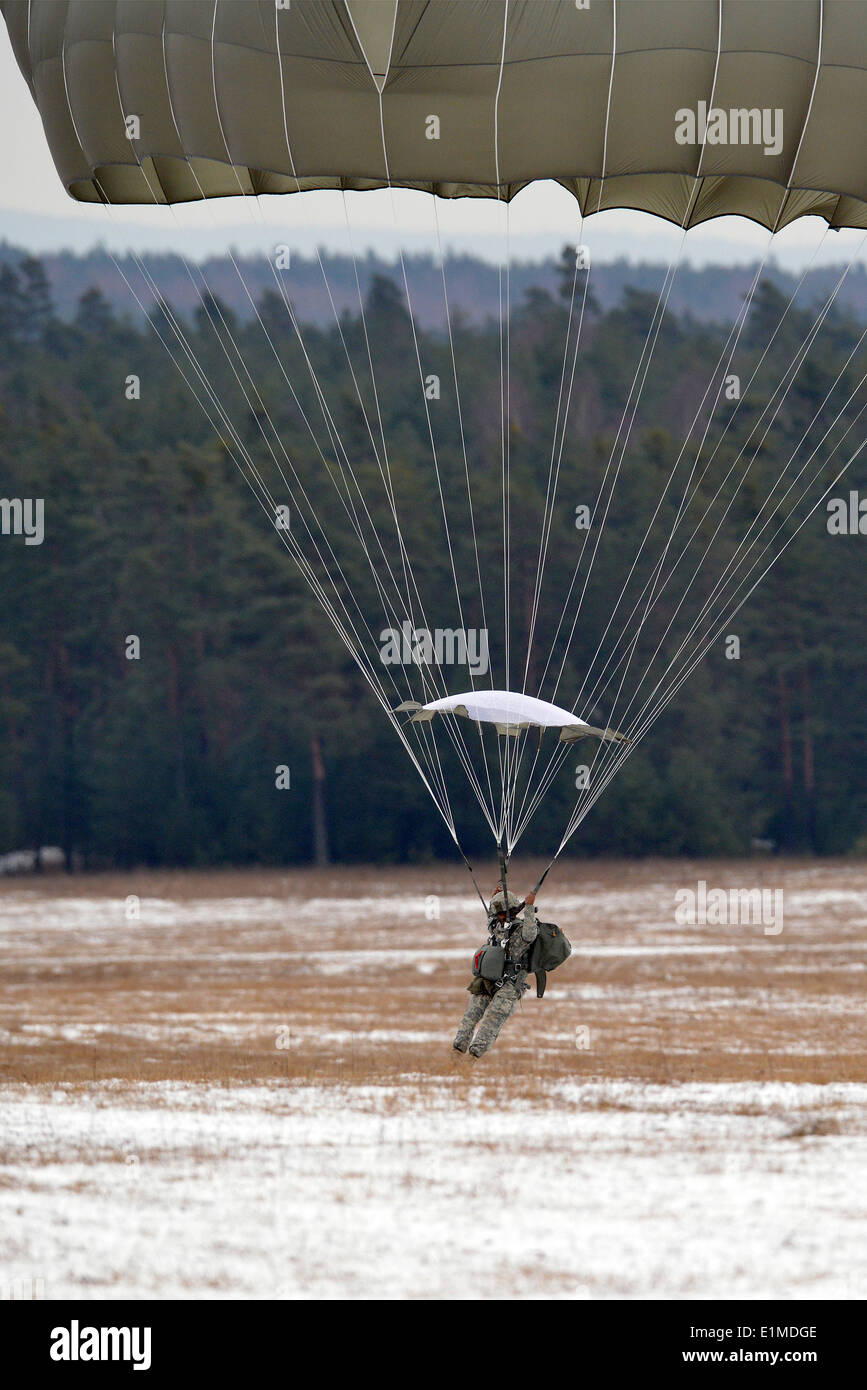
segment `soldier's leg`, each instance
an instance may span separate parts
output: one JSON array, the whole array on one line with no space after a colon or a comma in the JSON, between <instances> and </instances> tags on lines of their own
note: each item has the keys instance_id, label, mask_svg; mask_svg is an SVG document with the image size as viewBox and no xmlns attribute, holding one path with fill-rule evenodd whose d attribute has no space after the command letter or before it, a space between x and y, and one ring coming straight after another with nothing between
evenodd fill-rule
<instances>
[{"instance_id":1,"label":"soldier's leg","mask_svg":"<svg viewBox=\"0 0 867 1390\"><path fill-rule=\"evenodd\" d=\"M466 1052L472 1039L473 1033L477 1025L485 1013L491 1000L489 995L484 994L472 996L459 1026L452 1046L459 1052Z\"/></svg>"},{"instance_id":2,"label":"soldier's leg","mask_svg":"<svg viewBox=\"0 0 867 1390\"><path fill-rule=\"evenodd\" d=\"M502 1027L513 1011L519 996L514 985L509 981L495 993L481 1022L469 1050L473 1056L480 1056L493 1045Z\"/></svg>"}]
</instances>

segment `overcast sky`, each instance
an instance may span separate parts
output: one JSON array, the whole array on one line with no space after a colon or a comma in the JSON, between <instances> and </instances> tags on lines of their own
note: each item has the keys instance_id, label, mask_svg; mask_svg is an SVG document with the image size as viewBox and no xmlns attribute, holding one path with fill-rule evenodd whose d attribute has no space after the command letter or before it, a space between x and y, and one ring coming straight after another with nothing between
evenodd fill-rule
<instances>
[{"instance_id":1,"label":"overcast sky","mask_svg":"<svg viewBox=\"0 0 867 1390\"><path fill-rule=\"evenodd\" d=\"M177 249L193 259L233 246L245 250L262 249L285 237L296 251L309 253L317 245L338 251L350 249L342 197L328 192L261 199L224 199L172 209L139 207L104 209L76 203L68 197L56 174L34 104L13 57L4 24L0 25L0 237L37 253L68 247L82 252L100 241L116 249ZM399 244L408 249L438 251L432 197L399 189L392 197L387 191L346 195L356 253L372 248L391 257ZM511 255L518 260L558 253L564 241L577 239L578 209L573 197L553 183L539 183L525 190L513 201L509 215ZM681 237L679 229L649 215L610 211L587 220L583 238L599 261L621 257L668 262L676 254ZM471 251L493 260L506 257L505 209L489 199L436 200L444 248ZM690 231L682 255L691 262L756 260L767 249L768 233L743 219L725 218ZM824 224L812 217L785 229L774 238L773 256L789 269L804 265L822 242L817 262L847 261L864 234L848 231L824 235Z\"/></svg>"}]
</instances>

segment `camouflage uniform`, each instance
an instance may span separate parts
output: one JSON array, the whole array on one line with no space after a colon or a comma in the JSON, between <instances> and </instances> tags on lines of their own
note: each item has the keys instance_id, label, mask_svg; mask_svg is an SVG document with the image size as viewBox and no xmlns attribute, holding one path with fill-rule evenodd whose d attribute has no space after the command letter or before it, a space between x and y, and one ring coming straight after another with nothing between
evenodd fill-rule
<instances>
[{"instance_id":1,"label":"camouflage uniform","mask_svg":"<svg viewBox=\"0 0 867 1390\"><path fill-rule=\"evenodd\" d=\"M504 896L500 893L492 900L489 911L489 929L498 945L508 940L506 957L510 967L506 981L498 987L494 982L474 978L468 988L473 996L460 1023L453 1045L458 1052L469 1052L477 1058L493 1045L501 1029L527 988L527 953L539 933L534 905L527 905L522 915L513 922L498 922L496 913L505 907ZM517 906L521 900L509 892L509 906Z\"/></svg>"}]
</instances>

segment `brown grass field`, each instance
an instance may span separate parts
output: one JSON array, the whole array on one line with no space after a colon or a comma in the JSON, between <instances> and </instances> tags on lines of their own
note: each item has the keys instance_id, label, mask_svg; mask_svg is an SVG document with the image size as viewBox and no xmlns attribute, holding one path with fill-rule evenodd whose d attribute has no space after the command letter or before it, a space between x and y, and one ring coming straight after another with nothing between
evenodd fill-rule
<instances>
[{"instance_id":1,"label":"brown grass field","mask_svg":"<svg viewBox=\"0 0 867 1390\"><path fill-rule=\"evenodd\" d=\"M163 872L16 880L0 883L0 918L6 909L6 948L0 968L0 1081L18 1083L181 1080L235 1083L280 1079L348 1084L394 1083L411 1075L507 1078L515 1094L537 1095L551 1079L683 1081L867 1081L863 1017L867 938L867 887L863 863L761 861L726 863L571 863L556 871L539 912L558 921L573 941L574 956L550 981L543 1001L531 990L490 1056L478 1062L453 1056L448 1042L466 1001L469 956L484 935L482 914L465 871L456 867L275 871ZM780 935L764 935L761 926L677 926L674 893L703 879L712 887L784 888L785 921ZM124 903L131 893L141 899L140 921L126 921ZM429 894L438 898L439 920L424 915ZM538 866L523 866L528 883Z\"/></svg>"}]
</instances>

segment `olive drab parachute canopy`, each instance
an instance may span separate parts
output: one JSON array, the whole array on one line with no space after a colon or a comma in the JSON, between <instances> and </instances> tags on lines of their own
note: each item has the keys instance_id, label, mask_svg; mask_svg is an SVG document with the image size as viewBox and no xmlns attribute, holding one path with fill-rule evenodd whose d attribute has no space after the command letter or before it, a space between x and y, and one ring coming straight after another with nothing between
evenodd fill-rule
<instances>
[{"instance_id":1,"label":"olive drab parachute canopy","mask_svg":"<svg viewBox=\"0 0 867 1390\"><path fill-rule=\"evenodd\" d=\"M573 742L588 736L595 736L607 741L628 743L623 734L611 729L594 727L567 710L532 696L509 691L479 690L454 695L422 705L412 701L405 702L397 708L396 713L410 713L413 723L429 722L438 714L455 714L478 722L493 724L499 734L514 737L529 728L559 728L560 742Z\"/></svg>"},{"instance_id":2,"label":"olive drab parachute canopy","mask_svg":"<svg viewBox=\"0 0 867 1390\"><path fill-rule=\"evenodd\" d=\"M286 5L264 0L0 0L16 56L40 112L59 175L72 197L80 201L147 204L236 195L405 185L450 197L468 195L510 198L530 181L553 178L572 191L586 214L613 207L643 210L687 227L721 215L742 215L775 230L804 215L820 215L833 227L867 227L867 22L863 0L596 0L585 8L564 0L295 0Z\"/></svg>"}]
</instances>

